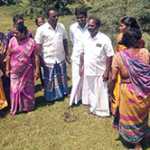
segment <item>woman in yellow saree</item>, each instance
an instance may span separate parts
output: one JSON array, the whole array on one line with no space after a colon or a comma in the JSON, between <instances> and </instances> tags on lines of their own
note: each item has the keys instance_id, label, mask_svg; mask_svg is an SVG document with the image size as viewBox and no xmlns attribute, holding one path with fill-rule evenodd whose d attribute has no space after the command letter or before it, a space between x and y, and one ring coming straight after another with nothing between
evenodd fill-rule
<instances>
[{"instance_id":1,"label":"woman in yellow saree","mask_svg":"<svg viewBox=\"0 0 150 150\"><path fill-rule=\"evenodd\" d=\"M109 87L109 90L111 97L114 97L113 92L118 73L119 73L121 78L120 89L120 96L119 113L120 117L118 126L118 130L120 135L125 141L129 143L134 144L135 148L135 150L142 150L142 146L141 145L142 141L146 139L150 139L150 130L148 127L148 119L150 104L150 54L147 49L141 48L139 48L138 42L141 38L141 33L140 29L130 29L124 33L121 42L123 44L127 47L127 49L121 52L116 53L113 59L112 68L112 81Z\"/></svg>"},{"instance_id":2,"label":"woman in yellow saree","mask_svg":"<svg viewBox=\"0 0 150 150\"><path fill-rule=\"evenodd\" d=\"M2 80L0 78L0 110L1 110L6 107L7 107L8 104L7 103L6 99L3 88Z\"/></svg>"},{"instance_id":3,"label":"woman in yellow saree","mask_svg":"<svg viewBox=\"0 0 150 150\"><path fill-rule=\"evenodd\" d=\"M120 43L121 40L124 32L133 28L140 29L140 28L135 18L129 16L125 16L120 19L119 33L120 32L117 37L117 44L115 50L116 48L116 52L120 52L125 50L126 48L126 46ZM117 128L118 126L119 117L118 110L120 102L120 76L118 73L117 79L114 90L114 100L111 104L111 108L113 116L114 116L113 127ZM144 40L140 39L138 42L138 47L143 48L144 46Z\"/></svg>"},{"instance_id":4,"label":"woman in yellow saree","mask_svg":"<svg viewBox=\"0 0 150 150\"><path fill-rule=\"evenodd\" d=\"M4 92L3 86L2 79L1 79L3 75L3 70L2 72L3 66L3 57L5 52L6 46L6 38L4 34L5 33L0 32L0 110L1 110L7 106L8 105L6 99Z\"/></svg>"}]
</instances>

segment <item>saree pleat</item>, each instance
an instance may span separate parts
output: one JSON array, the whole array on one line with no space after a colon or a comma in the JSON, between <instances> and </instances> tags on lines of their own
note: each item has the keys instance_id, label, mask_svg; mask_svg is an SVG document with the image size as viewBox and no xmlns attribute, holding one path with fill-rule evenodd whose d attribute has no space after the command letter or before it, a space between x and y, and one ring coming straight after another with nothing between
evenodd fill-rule
<instances>
[{"instance_id":1,"label":"saree pleat","mask_svg":"<svg viewBox=\"0 0 150 150\"><path fill-rule=\"evenodd\" d=\"M34 62L34 58L35 44L34 40L30 38L23 42L19 44L14 36L10 41L9 45L10 53L10 64L11 68L10 73L10 82L11 86L10 90L11 104L11 109L10 111L12 115L14 115L18 112L28 112L34 109L35 104L34 95L34 68L35 70Z\"/></svg>"},{"instance_id":2,"label":"saree pleat","mask_svg":"<svg viewBox=\"0 0 150 150\"><path fill-rule=\"evenodd\" d=\"M112 103L111 104L111 110L112 114L114 117L113 122L113 126L114 128L118 128L119 118L119 113L120 97L120 88L121 78L119 73L118 72L117 79L115 84L114 93L113 91L114 97L114 99ZM117 35L117 39L118 45L117 43L115 50L117 51L115 52L120 52L125 50L126 48L127 47L121 44L119 44L120 39L121 41L122 35L121 33Z\"/></svg>"},{"instance_id":3,"label":"saree pleat","mask_svg":"<svg viewBox=\"0 0 150 150\"><path fill-rule=\"evenodd\" d=\"M138 143L144 139L144 138L150 134L150 131L148 127L148 116L150 105L150 98L144 99L137 97L135 93L130 91L130 85L128 84L121 84L121 89L120 87L121 92L120 97L120 104L119 111L120 115L119 126L119 132L120 134L127 142L132 143Z\"/></svg>"}]
</instances>

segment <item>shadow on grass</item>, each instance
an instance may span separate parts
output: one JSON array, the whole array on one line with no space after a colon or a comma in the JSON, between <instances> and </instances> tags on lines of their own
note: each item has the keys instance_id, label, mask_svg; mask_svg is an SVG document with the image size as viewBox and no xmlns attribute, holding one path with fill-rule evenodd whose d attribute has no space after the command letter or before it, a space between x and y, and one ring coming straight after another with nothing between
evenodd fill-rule
<instances>
[{"instance_id":1,"label":"shadow on grass","mask_svg":"<svg viewBox=\"0 0 150 150\"><path fill-rule=\"evenodd\" d=\"M45 96L38 96L37 98L36 96L36 100L35 103L36 101L35 105L35 109L38 109L39 107L43 107L49 104L47 102L44 97Z\"/></svg>"},{"instance_id":2,"label":"shadow on grass","mask_svg":"<svg viewBox=\"0 0 150 150\"><path fill-rule=\"evenodd\" d=\"M77 104L73 103L70 107L72 108L81 106L82 102L81 99ZM86 106L86 105L85 104L85 106Z\"/></svg>"},{"instance_id":3,"label":"shadow on grass","mask_svg":"<svg viewBox=\"0 0 150 150\"><path fill-rule=\"evenodd\" d=\"M49 105L52 105L56 102L63 102L66 97L68 97L68 95L70 94L71 90L72 87L70 85L68 88L68 92L69 94L67 94L64 98L58 99L54 101L50 102L46 101L44 95L36 97L36 100L35 109L39 109L37 108L42 107ZM42 87L41 89L41 84L37 84L35 87L35 93L41 91Z\"/></svg>"},{"instance_id":4,"label":"shadow on grass","mask_svg":"<svg viewBox=\"0 0 150 150\"><path fill-rule=\"evenodd\" d=\"M124 147L128 149L134 149L135 145L127 142L120 136L115 140L117 141L121 141ZM148 140L144 140L141 142L143 149L144 150L148 150L146 149L150 148L150 139L146 139Z\"/></svg>"},{"instance_id":5,"label":"shadow on grass","mask_svg":"<svg viewBox=\"0 0 150 150\"><path fill-rule=\"evenodd\" d=\"M4 118L9 112L8 110L4 108L3 110L0 110L0 118Z\"/></svg>"},{"instance_id":6,"label":"shadow on grass","mask_svg":"<svg viewBox=\"0 0 150 150\"><path fill-rule=\"evenodd\" d=\"M127 142L120 136L119 136L117 140L121 141L121 142L125 148L130 149L134 149L135 145L133 144L131 144Z\"/></svg>"},{"instance_id":7,"label":"shadow on grass","mask_svg":"<svg viewBox=\"0 0 150 150\"><path fill-rule=\"evenodd\" d=\"M44 96L40 96L36 98L35 109L39 109L37 108L42 107L55 104L55 102L63 102L65 98L62 98L54 101L50 101L50 102L45 100Z\"/></svg>"},{"instance_id":8,"label":"shadow on grass","mask_svg":"<svg viewBox=\"0 0 150 150\"><path fill-rule=\"evenodd\" d=\"M38 96L37 98L36 96L36 101L35 108L38 109L39 107L43 107L48 105L52 105L56 102L63 102L64 100L67 96L63 97L65 98L58 99L54 101L50 101L50 102L45 100L45 97L43 96Z\"/></svg>"},{"instance_id":9,"label":"shadow on grass","mask_svg":"<svg viewBox=\"0 0 150 150\"><path fill-rule=\"evenodd\" d=\"M49 102L45 100L44 96L40 96L36 98L35 109L37 109L41 107L45 107L46 106L55 104L56 101Z\"/></svg>"},{"instance_id":10,"label":"shadow on grass","mask_svg":"<svg viewBox=\"0 0 150 150\"><path fill-rule=\"evenodd\" d=\"M35 93L39 91L41 91L42 87L41 88L41 84L37 84L35 87Z\"/></svg>"},{"instance_id":11,"label":"shadow on grass","mask_svg":"<svg viewBox=\"0 0 150 150\"><path fill-rule=\"evenodd\" d=\"M0 111L0 118L3 118L8 115L10 111L10 106L8 102L8 106L4 108L1 110Z\"/></svg>"},{"instance_id":12,"label":"shadow on grass","mask_svg":"<svg viewBox=\"0 0 150 150\"><path fill-rule=\"evenodd\" d=\"M150 137L144 140L143 141L142 143L144 150L148 150L146 149L150 148ZM149 126L149 130L150 132L150 128Z\"/></svg>"},{"instance_id":13,"label":"shadow on grass","mask_svg":"<svg viewBox=\"0 0 150 150\"><path fill-rule=\"evenodd\" d=\"M41 84L37 84L35 87L35 93L41 91L42 89ZM72 93L71 92L72 86L68 86L68 94Z\"/></svg>"}]
</instances>

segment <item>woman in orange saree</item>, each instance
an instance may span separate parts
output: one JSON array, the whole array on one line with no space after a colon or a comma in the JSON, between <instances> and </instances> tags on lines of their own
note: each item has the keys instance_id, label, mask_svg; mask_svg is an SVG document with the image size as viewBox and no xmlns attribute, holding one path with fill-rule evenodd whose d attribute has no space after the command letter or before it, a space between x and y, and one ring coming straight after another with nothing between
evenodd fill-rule
<instances>
[{"instance_id":1,"label":"woman in orange saree","mask_svg":"<svg viewBox=\"0 0 150 150\"><path fill-rule=\"evenodd\" d=\"M0 32L0 110L1 110L6 107L7 107L8 104L7 103L3 87L2 79L1 79L3 75L3 70L2 72L3 66L3 59L6 48L6 38L4 34L5 33Z\"/></svg>"},{"instance_id":2,"label":"woman in orange saree","mask_svg":"<svg viewBox=\"0 0 150 150\"><path fill-rule=\"evenodd\" d=\"M115 97L114 96L113 92L118 73L119 73L121 78L120 91L120 96L119 113L120 117L118 126L118 130L121 137L127 142L135 145L135 150L142 150L142 146L141 145L142 141L146 139L150 139L150 130L148 127L148 119L150 104L150 54L147 49L141 48L139 48L138 42L141 38L141 31L138 29L130 29L124 33L121 42L123 44L127 47L127 49L121 52L116 53L113 59L112 68L112 81L109 87L109 90L111 97Z\"/></svg>"},{"instance_id":3,"label":"woman in orange saree","mask_svg":"<svg viewBox=\"0 0 150 150\"><path fill-rule=\"evenodd\" d=\"M120 19L119 33L120 32L117 37L117 44L115 50L116 48L116 52L120 52L125 50L126 48L126 46L120 43L121 40L124 32L127 30L129 30L133 28L140 29L140 28L135 18L129 16L125 16ZM113 127L118 128L118 124L119 118L118 110L120 102L120 76L118 73L117 79L114 90L114 100L111 104L111 108L113 116L114 116ZM144 43L143 39L140 39L138 42L138 47L142 48L144 47Z\"/></svg>"},{"instance_id":4,"label":"woman in orange saree","mask_svg":"<svg viewBox=\"0 0 150 150\"><path fill-rule=\"evenodd\" d=\"M8 106L5 95L3 88L2 80L0 78L0 110L1 110L6 107Z\"/></svg>"}]
</instances>

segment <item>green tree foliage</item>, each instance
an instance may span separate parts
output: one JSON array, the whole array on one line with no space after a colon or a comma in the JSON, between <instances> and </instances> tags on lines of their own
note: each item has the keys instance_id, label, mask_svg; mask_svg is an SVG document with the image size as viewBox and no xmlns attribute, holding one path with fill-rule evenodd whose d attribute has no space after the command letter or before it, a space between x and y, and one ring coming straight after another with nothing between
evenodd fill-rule
<instances>
[{"instance_id":1,"label":"green tree foliage","mask_svg":"<svg viewBox=\"0 0 150 150\"><path fill-rule=\"evenodd\" d=\"M74 1L72 0L27 0L29 1L25 0L22 0L20 4L24 10L24 12L22 13L24 13L31 16L32 17L36 15L36 16L39 15L46 15L46 11L49 9L47 8L54 7L57 9L58 9L59 13L62 15L72 14L71 13L71 12L67 6L67 5L72 3Z\"/></svg>"},{"instance_id":2,"label":"green tree foliage","mask_svg":"<svg viewBox=\"0 0 150 150\"><path fill-rule=\"evenodd\" d=\"M0 0L0 6L5 5L9 5L19 3L20 0Z\"/></svg>"},{"instance_id":3,"label":"green tree foliage","mask_svg":"<svg viewBox=\"0 0 150 150\"><path fill-rule=\"evenodd\" d=\"M127 15L135 17L139 22L143 31L149 34L150 34L150 0L0 0L0 1L19 2L22 8L22 13L23 13L30 16L30 17L34 17L38 15L46 15L46 12L49 7L56 7L60 13L60 14L64 15L68 14L73 13L76 6L85 7L88 9L90 14L98 17L102 21L102 25L101 30L105 32L111 36L113 39L115 35L116 37L116 32L118 32L118 28L119 20L122 16L126 16Z\"/></svg>"},{"instance_id":4,"label":"green tree foliage","mask_svg":"<svg viewBox=\"0 0 150 150\"><path fill-rule=\"evenodd\" d=\"M93 2L91 2L91 5L88 4L88 8L90 6L91 10L90 11L91 13L98 16L98 18L100 18L104 24L104 30L108 30L112 32L116 32L117 31L119 19L123 16L127 15L132 16L137 18L137 19L140 23L143 30L147 32L150 32L150 0L93 0Z\"/></svg>"},{"instance_id":5,"label":"green tree foliage","mask_svg":"<svg viewBox=\"0 0 150 150\"><path fill-rule=\"evenodd\" d=\"M125 15L136 17L136 18L139 22L143 31L149 33L150 33L150 0L88 0L84 2L83 0L82 1L82 6L84 3L84 7L90 8L89 10L90 14L91 14L98 17L102 22L102 25L101 30L105 32L111 36L113 39L115 35L116 37L116 32L118 32L119 19L123 16L127 16Z\"/></svg>"}]
</instances>

